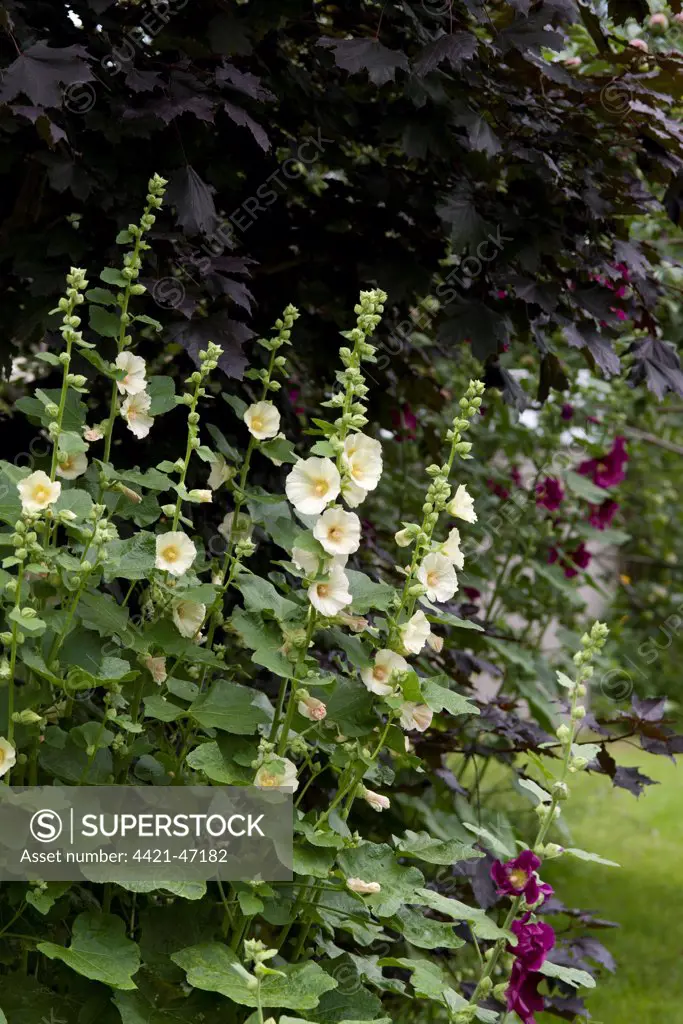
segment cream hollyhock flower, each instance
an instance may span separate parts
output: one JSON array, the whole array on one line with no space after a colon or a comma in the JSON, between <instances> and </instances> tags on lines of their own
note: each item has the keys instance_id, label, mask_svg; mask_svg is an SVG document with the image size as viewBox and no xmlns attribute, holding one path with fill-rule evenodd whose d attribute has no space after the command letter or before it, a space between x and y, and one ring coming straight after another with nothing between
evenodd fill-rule
<instances>
[{"instance_id":1,"label":"cream hollyhock flower","mask_svg":"<svg viewBox=\"0 0 683 1024\"><path fill-rule=\"evenodd\" d=\"M280 413L272 402L262 401L251 405L245 412L243 419L253 437L259 440L266 440L276 436L280 426Z\"/></svg>"},{"instance_id":2,"label":"cream hollyhock flower","mask_svg":"<svg viewBox=\"0 0 683 1024\"><path fill-rule=\"evenodd\" d=\"M425 557L417 572L418 579L427 589L427 596L430 601L441 602L451 600L458 588L457 577L452 563L446 556L436 553L431 553Z\"/></svg>"},{"instance_id":3,"label":"cream hollyhock flower","mask_svg":"<svg viewBox=\"0 0 683 1024\"><path fill-rule=\"evenodd\" d=\"M362 797L375 811L380 812L390 808L390 798L367 789L362 792Z\"/></svg>"},{"instance_id":4,"label":"cream hollyhock flower","mask_svg":"<svg viewBox=\"0 0 683 1024\"><path fill-rule=\"evenodd\" d=\"M176 576L182 576L191 566L197 554L195 543L181 531L170 531L156 537L156 558L155 562L156 568L169 572Z\"/></svg>"},{"instance_id":5,"label":"cream hollyhock flower","mask_svg":"<svg viewBox=\"0 0 683 1024\"><path fill-rule=\"evenodd\" d=\"M430 634L426 641L431 650L439 654L443 649L444 645L444 638L434 633L430 633Z\"/></svg>"},{"instance_id":6,"label":"cream hollyhock flower","mask_svg":"<svg viewBox=\"0 0 683 1024\"><path fill-rule=\"evenodd\" d=\"M172 618L180 634L187 638L193 638L198 634L202 627L206 614L206 604L180 599L172 605Z\"/></svg>"},{"instance_id":7,"label":"cream hollyhock flower","mask_svg":"<svg viewBox=\"0 0 683 1024\"><path fill-rule=\"evenodd\" d=\"M460 548L460 531L456 528L452 528L446 541L441 547L441 551L452 563L457 569L462 570L464 567L464 556Z\"/></svg>"},{"instance_id":8,"label":"cream hollyhock flower","mask_svg":"<svg viewBox=\"0 0 683 1024\"><path fill-rule=\"evenodd\" d=\"M86 472L88 465L88 461L86 455L83 452L71 454L66 457L65 461L59 462L56 470L56 474L68 480L72 480L77 478Z\"/></svg>"},{"instance_id":9,"label":"cream hollyhock flower","mask_svg":"<svg viewBox=\"0 0 683 1024\"><path fill-rule=\"evenodd\" d=\"M128 427L137 439L143 439L148 435L153 423L153 418L148 415L151 404L151 397L145 390L139 393L129 395L121 406L121 414L126 421Z\"/></svg>"},{"instance_id":10,"label":"cream hollyhock flower","mask_svg":"<svg viewBox=\"0 0 683 1024\"><path fill-rule=\"evenodd\" d=\"M288 475L285 486L287 497L297 510L303 514L319 515L330 502L336 499L340 492L341 484L339 473L334 463L328 458L311 457L296 464Z\"/></svg>"},{"instance_id":11,"label":"cream hollyhock flower","mask_svg":"<svg viewBox=\"0 0 683 1024\"><path fill-rule=\"evenodd\" d=\"M288 759L277 756L272 756L257 771L253 784L258 787L284 789L293 793L297 791L299 785L296 765Z\"/></svg>"},{"instance_id":12,"label":"cream hollyhock flower","mask_svg":"<svg viewBox=\"0 0 683 1024\"><path fill-rule=\"evenodd\" d=\"M150 655L146 655L143 659L143 663L156 683L161 685L167 679L166 660L163 656L154 657Z\"/></svg>"},{"instance_id":13,"label":"cream hollyhock flower","mask_svg":"<svg viewBox=\"0 0 683 1024\"><path fill-rule=\"evenodd\" d=\"M361 433L352 433L345 440L343 458L351 479L356 485L366 491L376 489L382 473L382 450L380 442Z\"/></svg>"},{"instance_id":14,"label":"cream hollyhock flower","mask_svg":"<svg viewBox=\"0 0 683 1024\"><path fill-rule=\"evenodd\" d=\"M343 482L341 491L342 497L350 508L356 508L364 502L368 495L368 491L359 486L348 478Z\"/></svg>"},{"instance_id":15,"label":"cream hollyhock flower","mask_svg":"<svg viewBox=\"0 0 683 1024\"><path fill-rule=\"evenodd\" d=\"M298 703L297 707L300 714L304 717L312 721L321 721L326 717L327 711L326 705L321 701L309 695L301 699Z\"/></svg>"},{"instance_id":16,"label":"cream hollyhock flower","mask_svg":"<svg viewBox=\"0 0 683 1024\"><path fill-rule=\"evenodd\" d=\"M313 576L317 574L319 570L320 564L324 560L319 556L314 553L295 545L292 550L292 560L298 569L309 576Z\"/></svg>"},{"instance_id":17,"label":"cream hollyhock flower","mask_svg":"<svg viewBox=\"0 0 683 1024\"><path fill-rule=\"evenodd\" d=\"M394 538L397 545L402 548L409 547L415 540L414 531L407 528L404 528L395 533Z\"/></svg>"},{"instance_id":18,"label":"cream hollyhock flower","mask_svg":"<svg viewBox=\"0 0 683 1024\"><path fill-rule=\"evenodd\" d=\"M431 724L433 717L433 712L428 706L412 702L407 702L400 706L400 723L402 728L407 731L416 730L423 733Z\"/></svg>"},{"instance_id":19,"label":"cream hollyhock flower","mask_svg":"<svg viewBox=\"0 0 683 1024\"><path fill-rule=\"evenodd\" d=\"M370 895L379 893L381 890L381 885L377 882L368 882L358 878L352 877L347 879L346 885L349 890L358 894L365 895Z\"/></svg>"},{"instance_id":20,"label":"cream hollyhock flower","mask_svg":"<svg viewBox=\"0 0 683 1024\"><path fill-rule=\"evenodd\" d=\"M4 737L0 737L0 777L5 775L16 764L16 751L12 744Z\"/></svg>"},{"instance_id":21,"label":"cream hollyhock flower","mask_svg":"<svg viewBox=\"0 0 683 1024\"><path fill-rule=\"evenodd\" d=\"M409 666L405 658L391 650L384 649L377 652L373 665L361 670L361 677L366 687L369 691L382 696L386 696L394 692L396 686L391 682L392 676L409 671Z\"/></svg>"},{"instance_id":22,"label":"cream hollyhock flower","mask_svg":"<svg viewBox=\"0 0 683 1024\"><path fill-rule=\"evenodd\" d=\"M352 602L352 596L349 590L349 581L342 567L334 564L326 581L312 584L308 590L308 596L313 607L323 615L331 618Z\"/></svg>"},{"instance_id":23,"label":"cream hollyhock flower","mask_svg":"<svg viewBox=\"0 0 683 1024\"><path fill-rule=\"evenodd\" d=\"M400 627L401 638L403 646L408 653L413 654L419 654L427 642L431 632L430 625L424 612L419 609L409 620Z\"/></svg>"},{"instance_id":24,"label":"cream hollyhock flower","mask_svg":"<svg viewBox=\"0 0 683 1024\"><path fill-rule=\"evenodd\" d=\"M363 632L369 627L369 620L362 616L357 616L344 612L340 612L338 618L343 624L348 626L353 632Z\"/></svg>"},{"instance_id":25,"label":"cream hollyhock flower","mask_svg":"<svg viewBox=\"0 0 683 1024\"><path fill-rule=\"evenodd\" d=\"M211 489L207 488L202 489L198 488L196 489L191 489L188 493L189 500L196 503L212 503L213 497L213 493Z\"/></svg>"},{"instance_id":26,"label":"cream hollyhock flower","mask_svg":"<svg viewBox=\"0 0 683 1024\"><path fill-rule=\"evenodd\" d=\"M61 483L52 481L44 471L39 470L34 472L17 484L22 506L24 512L34 513L44 510L51 504L57 501L61 492Z\"/></svg>"},{"instance_id":27,"label":"cream hollyhock flower","mask_svg":"<svg viewBox=\"0 0 683 1024\"><path fill-rule=\"evenodd\" d=\"M83 431L83 436L85 440L91 443L96 442L104 437L103 431L98 427L86 427Z\"/></svg>"},{"instance_id":28,"label":"cream hollyhock flower","mask_svg":"<svg viewBox=\"0 0 683 1024\"><path fill-rule=\"evenodd\" d=\"M360 545L361 529L360 520L356 514L347 512L340 508L330 508L323 513L314 526L313 534L328 554L335 555L348 555L357 551Z\"/></svg>"},{"instance_id":29,"label":"cream hollyhock flower","mask_svg":"<svg viewBox=\"0 0 683 1024\"><path fill-rule=\"evenodd\" d=\"M233 477L236 474L234 468L228 465L224 456L219 453L214 453L210 474L208 480L208 485L211 490L216 490Z\"/></svg>"},{"instance_id":30,"label":"cream hollyhock flower","mask_svg":"<svg viewBox=\"0 0 683 1024\"><path fill-rule=\"evenodd\" d=\"M116 381L120 394L137 395L145 391L146 384L145 380L146 372L146 365L144 359L125 350L117 356L115 363L116 368L125 372L124 378Z\"/></svg>"},{"instance_id":31,"label":"cream hollyhock flower","mask_svg":"<svg viewBox=\"0 0 683 1024\"><path fill-rule=\"evenodd\" d=\"M465 485L459 485L453 498L447 507L448 512L453 516L464 520L469 523L475 523L477 520L477 516L474 510L474 504L473 499L469 494Z\"/></svg>"}]
</instances>

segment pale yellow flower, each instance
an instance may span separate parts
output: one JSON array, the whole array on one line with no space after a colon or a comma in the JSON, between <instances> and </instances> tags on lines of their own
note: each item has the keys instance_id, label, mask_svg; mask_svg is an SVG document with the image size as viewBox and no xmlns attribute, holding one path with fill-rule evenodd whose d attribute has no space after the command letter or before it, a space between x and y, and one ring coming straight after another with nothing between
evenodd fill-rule
<instances>
[{"instance_id":1,"label":"pale yellow flower","mask_svg":"<svg viewBox=\"0 0 683 1024\"><path fill-rule=\"evenodd\" d=\"M381 884L377 882L368 882L358 878L353 877L347 879L347 888L351 891L363 895L370 895L379 893L381 890Z\"/></svg>"},{"instance_id":2,"label":"pale yellow flower","mask_svg":"<svg viewBox=\"0 0 683 1024\"><path fill-rule=\"evenodd\" d=\"M197 554L195 543L181 531L171 531L156 536L156 557L155 564L157 569L167 571L176 576L182 576L191 566Z\"/></svg>"},{"instance_id":3,"label":"pale yellow flower","mask_svg":"<svg viewBox=\"0 0 683 1024\"><path fill-rule=\"evenodd\" d=\"M299 785L296 765L288 759L277 756L272 756L257 771L253 784L258 787L282 789L293 793L297 791Z\"/></svg>"},{"instance_id":4,"label":"pale yellow flower","mask_svg":"<svg viewBox=\"0 0 683 1024\"><path fill-rule=\"evenodd\" d=\"M431 553L426 556L418 569L417 576L419 580L427 589L427 596L430 601L437 602L442 602L450 600L458 589L457 577L452 563L446 556L436 553Z\"/></svg>"},{"instance_id":5,"label":"pale yellow flower","mask_svg":"<svg viewBox=\"0 0 683 1024\"><path fill-rule=\"evenodd\" d=\"M116 368L125 372L123 380L117 380L117 388L121 394L136 395L145 391L146 384L145 380L146 372L146 365L144 359L127 351L119 353L115 361Z\"/></svg>"},{"instance_id":6,"label":"pale yellow flower","mask_svg":"<svg viewBox=\"0 0 683 1024\"><path fill-rule=\"evenodd\" d=\"M460 534L458 528L452 528L446 541L441 547L441 551L452 563L457 569L462 570L464 567L464 556L460 548Z\"/></svg>"},{"instance_id":7,"label":"pale yellow flower","mask_svg":"<svg viewBox=\"0 0 683 1024\"><path fill-rule=\"evenodd\" d=\"M206 608L205 604L188 600L179 599L172 605L172 618L180 634L187 638L194 638L201 630L206 614Z\"/></svg>"},{"instance_id":8,"label":"pale yellow flower","mask_svg":"<svg viewBox=\"0 0 683 1024\"><path fill-rule=\"evenodd\" d=\"M407 672L409 668L407 661L400 655L388 649L384 649L377 652L372 665L361 670L361 677L366 687L370 692L383 696L393 693L396 687L392 680L393 676Z\"/></svg>"},{"instance_id":9,"label":"pale yellow flower","mask_svg":"<svg viewBox=\"0 0 683 1024\"><path fill-rule=\"evenodd\" d=\"M407 702L400 706L400 723L402 728L407 731L416 730L423 733L431 724L433 717L433 711L426 705L413 702Z\"/></svg>"},{"instance_id":10,"label":"pale yellow flower","mask_svg":"<svg viewBox=\"0 0 683 1024\"><path fill-rule=\"evenodd\" d=\"M61 483L52 481L44 471L39 470L34 472L17 484L22 506L24 512L34 513L44 510L51 504L57 501L61 492Z\"/></svg>"},{"instance_id":11,"label":"pale yellow flower","mask_svg":"<svg viewBox=\"0 0 683 1024\"><path fill-rule=\"evenodd\" d=\"M153 424L153 419L149 414L151 403L151 397L145 390L135 394L130 394L123 403L121 407L121 414L126 421L128 427L137 439L142 439L148 435Z\"/></svg>"},{"instance_id":12,"label":"pale yellow flower","mask_svg":"<svg viewBox=\"0 0 683 1024\"><path fill-rule=\"evenodd\" d=\"M68 480L72 480L77 478L86 472L88 465L88 461L85 453L80 452L61 457L64 459L57 464L56 474Z\"/></svg>"},{"instance_id":13,"label":"pale yellow flower","mask_svg":"<svg viewBox=\"0 0 683 1024\"><path fill-rule=\"evenodd\" d=\"M308 596L313 607L323 615L331 618L352 602L352 596L350 592L348 579L343 569L338 565L333 565L330 573L326 580L311 585L308 589Z\"/></svg>"},{"instance_id":14,"label":"pale yellow flower","mask_svg":"<svg viewBox=\"0 0 683 1024\"><path fill-rule=\"evenodd\" d=\"M357 551L360 545L361 529L360 520L356 514L347 512L340 508L332 508L325 511L315 524L313 534L328 554L335 555L348 555Z\"/></svg>"},{"instance_id":15,"label":"pale yellow flower","mask_svg":"<svg viewBox=\"0 0 683 1024\"><path fill-rule=\"evenodd\" d=\"M411 654L419 654L427 642L431 632L430 624L424 612L419 609L409 620L400 627L402 644L406 651Z\"/></svg>"},{"instance_id":16,"label":"pale yellow flower","mask_svg":"<svg viewBox=\"0 0 683 1024\"><path fill-rule=\"evenodd\" d=\"M469 494L465 485L459 485L453 498L447 506L448 512L453 516L461 519L469 523L475 523L477 520L477 516L474 510L474 504L473 499Z\"/></svg>"},{"instance_id":17,"label":"pale yellow flower","mask_svg":"<svg viewBox=\"0 0 683 1024\"><path fill-rule=\"evenodd\" d=\"M154 657L150 655L146 655L143 659L143 663L156 683L161 685L167 679L166 660L163 656Z\"/></svg>"},{"instance_id":18,"label":"pale yellow flower","mask_svg":"<svg viewBox=\"0 0 683 1024\"><path fill-rule=\"evenodd\" d=\"M334 463L328 458L311 457L305 460L300 460L293 468L287 477L285 487L288 499L300 513L315 515L320 514L329 503L336 499L340 492L341 483L339 473Z\"/></svg>"},{"instance_id":19,"label":"pale yellow flower","mask_svg":"<svg viewBox=\"0 0 683 1024\"><path fill-rule=\"evenodd\" d=\"M345 439L343 460L353 483L367 492L377 488L382 472L382 450L380 442L361 433L352 433Z\"/></svg>"},{"instance_id":20,"label":"pale yellow flower","mask_svg":"<svg viewBox=\"0 0 683 1024\"><path fill-rule=\"evenodd\" d=\"M16 751L12 744L4 737L0 737L0 777L5 775L16 764Z\"/></svg>"},{"instance_id":21,"label":"pale yellow flower","mask_svg":"<svg viewBox=\"0 0 683 1024\"><path fill-rule=\"evenodd\" d=\"M276 436L280 426L280 413L272 402L262 401L248 407L244 414L244 421L253 437L259 440L266 440Z\"/></svg>"}]
</instances>

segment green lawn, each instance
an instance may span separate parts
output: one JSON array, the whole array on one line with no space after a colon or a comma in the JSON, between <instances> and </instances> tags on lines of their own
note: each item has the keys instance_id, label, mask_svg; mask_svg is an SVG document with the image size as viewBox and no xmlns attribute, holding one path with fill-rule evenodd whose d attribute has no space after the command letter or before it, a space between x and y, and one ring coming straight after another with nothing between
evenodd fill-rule
<instances>
[{"instance_id":1,"label":"green lawn","mask_svg":"<svg viewBox=\"0 0 683 1024\"><path fill-rule=\"evenodd\" d=\"M564 805L575 845L621 863L620 870L563 858L544 867L543 877L551 882L566 905L593 909L599 916L621 923L619 930L602 930L591 933L608 947L619 964L616 975L605 974L587 1003L596 1024L683 1024L683 793L680 786L682 769L666 759L627 748L619 751L619 763L638 765L644 773L663 784L649 787L638 800L624 790L614 789L608 779L597 776L574 777L572 799ZM542 1014L543 1024L549 1024L557 1018Z\"/></svg>"}]
</instances>

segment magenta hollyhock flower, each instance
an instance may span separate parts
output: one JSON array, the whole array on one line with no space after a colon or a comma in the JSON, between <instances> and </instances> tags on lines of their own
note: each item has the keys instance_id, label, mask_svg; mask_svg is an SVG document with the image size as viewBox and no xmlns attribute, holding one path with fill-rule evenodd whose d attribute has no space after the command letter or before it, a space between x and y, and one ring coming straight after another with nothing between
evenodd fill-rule
<instances>
[{"instance_id":1,"label":"magenta hollyhock flower","mask_svg":"<svg viewBox=\"0 0 683 1024\"><path fill-rule=\"evenodd\" d=\"M490 491L502 500L507 500L509 497L509 490L502 485L498 483L491 478L486 480L486 484Z\"/></svg>"},{"instance_id":2,"label":"magenta hollyhock flower","mask_svg":"<svg viewBox=\"0 0 683 1024\"><path fill-rule=\"evenodd\" d=\"M510 473L511 479L515 485L519 488L523 487L523 482L521 474L518 468L516 466L512 468Z\"/></svg>"},{"instance_id":3,"label":"magenta hollyhock flower","mask_svg":"<svg viewBox=\"0 0 683 1024\"><path fill-rule=\"evenodd\" d=\"M546 899L553 894L553 889L549 884L539 882L537 871L541 864L541 860L532 851L527 849L517 857L504 863L498 860L494 861L490 871L490 876L496 885L498 895L518 896L523 894L528 905L535 905L541 898Z\"/></svg>"},{"instance_id":4,"label":"magenta hollyhock flower","mask_svg":"<svg viewBox=\"0 0 683 1024\"><path fill-rule=\"evenodd\" d=\"M606 499L601 505L590 505L590 511L589 522L595 528L602 531L611 525L613 519L620 507L618 503L611 499Z\"/></svg>"},{"instance_id":5,"label":"magenta hollyhock flower","mask_svg":"<svg viewBox=\"0 0 683 1024\"><path fill-rule=\"evenodd\" d=\"M578 470L580 474L590 476L595 484L603 488L608 488L622 482L626 477L625 466L629 459L626 449L626 440L622 435L615 438L611 449L608 453L600 458L587 460L579 465Z\"/></svg>"},{"instance_id":6,"label":"magenta hollyhock flower","mask_svg":"<svg viewBox=\"0 0 683 1024\"><path fill-rule=\"evenodd\" d=\"M528 972L520 962L516 961L513 966L506 994L506 999L508 1012L514 1012L524 1024L536 1024L535 1014L543 1011L545 1005L543 996L538 993L538 985L544 976L536 972Z\"/></svg>"},{"instance_id":7,"label":"magenta hollyhock flower","mask_svg":"<svg viewBox=\"0 0 683 1024\"><path fill-rule=\"evenodd\" d=\"M574 407L569 403L564 403L561 408L561 418L566 421L572 420L574 413Z\"/></svg>"},{"instance_id":8,"label":"magenta hollyhock flower","mask_svg":"<svg viewBox=\"0 0 683 1024\"><path fill-rule=\"evenodd\" d=\"M391 413L392 423L396 432L396 440L400 442L405 440L412 441L416 439L417 435L417 419L411 407L408 403L404 403L399 409L393 409Z\"/></svg>"},{"instance_id":9,"label":"magenta hollyhock flower","mask_svg":"<svg viewBox=\"0 0 683 1024\"><path fill-rule=\"evenodd\" d=\"M582 541L574 551L568 553L568 563L563 560L564 572L566 578L572 578L578 575L579 569L586 569L590 563L592 556Z\"/></svg>"},{"instance_id":10,"label":"magenta hollyhock flower","mask_svg":"<svg viewBox=\"0 0 683 1024\"><path fill-rule=\"evenodd\" d=\"M478 589L470 587L463 587L463 592L470 602L475 603L480 599L481 595L480 591Z\"/></svg>"},{"instance_id":11,"label":"magenta hollyhock flower","mask_svg":"<svg viewBox=\"0 0 683 1024\"><path fill-rule=\"evenodd\" d=\"M536 486L536 502L538 506L542 506L546 508L550 511L556 511L561 505L564 498L564 491L559 481L556 478L548 477Z\"/></svg>"},{"instance_id":12,"label":"magenta hollyhock flower","mask_svg":"<svg viewBox=\"0 0 683 1024\"><path fill-rule=\"evenodd\" d=\"M501 300L506 298L508 294L506 290L500 289L496 292L496 297Z\"/></svg>"},{"instance_id":13,"label":"magenta hollyhock flower","mask_svg":"<svg viewBox=\"0 0 683 1024\"><path fill-rule=\"evenodd\" d=\"M544 976L538 973L555 943L555 934L553 928L543 922L530 923L529 919L531 915L527 913L524 917L512 923L511 929L518 941L515 947L507 946L508 950L514 954L515 958L506 995L508 1011L514 1011L525 1024L535 1024L534 1013L543 1011L544 1005L543 997L538 994L537 987Z\"/></svg>"}]
</instances>

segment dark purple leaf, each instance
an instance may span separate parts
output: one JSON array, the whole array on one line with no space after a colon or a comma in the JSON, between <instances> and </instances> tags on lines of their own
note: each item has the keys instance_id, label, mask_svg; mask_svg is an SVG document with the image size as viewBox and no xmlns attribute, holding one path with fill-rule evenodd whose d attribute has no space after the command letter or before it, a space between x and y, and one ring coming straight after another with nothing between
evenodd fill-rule
<instances>
[{"instance_id":1,"label":"dark purple leaf","mask_svg":"<svg viewBox=\"0 0 683 1024\"><path fill-rule=\"evenodd\" d=\"M268 151L271 145L267 135L261 126L243 109L226 100L223 103L223 108L232 121L237 125L248 128L257 143L264 152Z\"/></svg>"},{"instance_id":2,"label":"dark purple leaf","mask_svg":"<svg viewBox=\"0 0 683 1024\"><path fill-rule=\"evenodd\" d=\"M216 81L218 85L226 84L254 99L264 101L271 101L275 99L274 95L261 84L261 79L250 72L244 72L225 62L216 72Z\"/></svg>"},{"instance_id":3,"label":"dark purple leaf","mask_svg":"<svg viewBox=\"0 0 683 1024\"><path fill-rule=\"evenodd\" d=\"M633 696L632 703L633 710L638 718L642 721L651 722L659 722L664 718L667 702L666 698L651 698L641 699Z\"/></svg>"},{"instance_id":4,"label":"dark purple leaf","mask_svg":"<svg viewBox=\"0 0 683 1024\"><path fill-rule=\"evenodd\" d=\"M243 345L255 335L245 324L231 319L226 311L202 319L196 318L186 325L181 325L171 329L169 333L172 340L182 345L196 364L199 365L198 352L206 347L211 340L223 348L223 353L219 360L219 365L229 378L241 379L249 361L242 351Z\"/></svg>"},{"instance_id":5,"label":"dark purple leaf","mask_svg":"<svg viewBox=\"0 0 683 1024\"><path fill-rule=\"evenodd\" d=\"M414 62L413 69L418 76L422 77L437 68L443 61L447 61L453 68L459 69L464 62L470 60L476 55L478 48L478 38L471 32L458 32L451 35L444 34L427 45L420 53Z\"/></svg>"},{"instance_id":6,"label":"dark purple leaf","mask_svg":"<svg viewBox=\"0 0 683 1024\"><path fill-rule=\"evenodd\" d=\"M629 350L634 355L634 363L628 380L633 386L645 382L648 389L662 400L669 391L683 397L683 374L678 354L669 343L650 337L634 343Z\"/></svg>"},{"instance_id":7,"label":"dark purple leaf","mask_svg":"<svg viewBox=\"0 0 683 1024\"><path fill-rule=\"evenodd\" d=\"M396 69L408 70L408 61L406 56L401 52L387 48L376 39L359 38L348 40L341 40L329 37L322 37L317 44L329 48L333 51L335 62L337 66L352 73L357 73L363 70L367 70L371 83L380 86L395 79Z\"/></svg>"},{"instance_id":8,"label":"dark purple leaf","mask_svg":"<svg viewBox=\"0 0 683 1024\"><path fill-rule=\"evenodd\" d=\"M53 150L59 141L69 141L64 130L49 118L43 109L36 107L17 105L11 105L13 113L25 117L35 124L39 135Z\"/></svg>"},{"instance_id":9,"label":"dark purple leaf","mask_svg":"<svg viewBox=\"0 0 683 1024\"><path fill-rule=\"evenodd\" d=\"M174 173L170 180L166 196L168 202L175 206L178 223L182 226L186 234L191 235L203 234L210 235L217 227L218 219L213 198L214 189L205 183L191 166L188 165Z\"/></svg>"},{"instance_id":10,"label":"dark purple leaf","mask_svg":"<svg viewBox=\"0 0 683 1024\"><path fill-rule=\"evenodd\" d=\"M618 766L612 780L615 787L623 788L631 792L634 796L639 797L646 786L654 785L658 783L642 774L637 767L626 767Z\"/></svg>"},{"instance_id":11,"label":"dark purple leaf","mask_svg":"<svg viewBox=\"0 0 683 1024\"><path fill-rule=\"evenodd\" d=\"M75 45L64 48L52 48L42 41L27 48L4 72L0 89L0 102L9 102L21 93L28 96L34 106L61 108L64 104L64 86L93 81L94 76L86 59L90 56L84 47Z\"/></svg>"}]
</instances>

